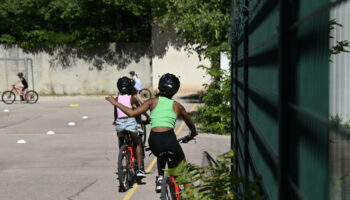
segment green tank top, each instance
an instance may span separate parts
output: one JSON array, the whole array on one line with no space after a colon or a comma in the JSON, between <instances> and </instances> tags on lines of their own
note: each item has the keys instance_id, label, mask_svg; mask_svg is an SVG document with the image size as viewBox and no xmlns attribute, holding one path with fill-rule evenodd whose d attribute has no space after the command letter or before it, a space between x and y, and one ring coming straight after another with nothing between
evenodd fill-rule
<instances>
[{"instance_id":1,"label":"green tank top","mask_svg":"<svg viewBox=\"0 0 350 200\"><path fill-rule=\"evenodd\" d=\"M168 99L169 98L159 96L158 98L158 102L157 106L153 109L150 116L151 118L151 128L156 127L167 127L174 128L177 117L176 113L174 112L173 107L174 100Z\"/></svg>"}]
</instances>

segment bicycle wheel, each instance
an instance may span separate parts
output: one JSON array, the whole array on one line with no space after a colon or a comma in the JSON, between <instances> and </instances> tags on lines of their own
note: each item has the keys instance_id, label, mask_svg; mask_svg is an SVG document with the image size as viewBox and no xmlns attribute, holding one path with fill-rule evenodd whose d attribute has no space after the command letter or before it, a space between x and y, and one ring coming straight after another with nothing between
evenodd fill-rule
<instances>
[{"instance_id":1,"label":"bicycle wheel","mask_svg":"<svg viewBox=\"0 0 350 200\"><path fill-rule=\"evenodd\" d=\"M180 200L179 191L176 191L176 187L177 189L178 187L172 179L171 177L165 176L162 181L161 190L161 200Z\"/></svg>"},{"instance_id":2,"label":"bicycle wheel","mask_svg":"<svg viewBox=\"0 0 350 200\"><path fill-rule=\"evenodd\" d=\"M38 93L33 90L29 90L26 94L25 97L26 101L31 104L33 104L37 102L39 98L39 97Z\"/></svg>"},{"instance_id":3,"label":"bicycle wheel","mask_svg":"<svg viewBox=\"0 0 350 200\"><path fill-rule=\"evenodd\" d=\"M120 185L120 189L123 191L127 191L130 187L130 181L131 177L130 172L130 159L131 153L127 145L122 145L119 152L118 161L118 177Z\"/></svg>"},{"instance_id":4,"label":"bicycle wheel","mask_svg":"<svg viewBox=\"0 0 350 200\"><path fill-rule=\"evenodd\" d=\"M140 94L142 99L145 100L147 100L151 98L152 96L152 94L150 90L146 88L144 88L140 90L139 93Z\"/></svg>"},{"instance_id":5,"label":"bicycle wheel","mask_svg":"<svg viewBox=\"0 0 350 200\"><path fill-rule=\"evenodd\" d=\"M16 97L15 93L11 91L5 91L2 95L2 101L6 104L11 104L15 101Z\"/></svg>"}]
</instances>

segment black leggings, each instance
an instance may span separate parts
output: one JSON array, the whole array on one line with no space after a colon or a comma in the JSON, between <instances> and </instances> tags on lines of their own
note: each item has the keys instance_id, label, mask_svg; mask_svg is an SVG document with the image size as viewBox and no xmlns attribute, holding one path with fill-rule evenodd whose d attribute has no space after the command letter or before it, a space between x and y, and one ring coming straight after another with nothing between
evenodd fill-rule
<instances>
[{"instance_id":1,"label":"black leggings","mask_svg":"<svg viewBox=\"0 0 350 200\"><path fill-rule=\"evenodd\" d=\"M176 136L173 129L171 129L171 130L163 132L155 132L151 131L148 141L150 149L155 156L158 157L160 153L170 151L174 153L172 157L171 158L172 161L176 163L181 161L184 160L185 156L183 151L180 145L177 140ZM165 161L160 159L157 160L158 170L158 174L160 175L164 175Z\"/></svg>"}]
</instances>

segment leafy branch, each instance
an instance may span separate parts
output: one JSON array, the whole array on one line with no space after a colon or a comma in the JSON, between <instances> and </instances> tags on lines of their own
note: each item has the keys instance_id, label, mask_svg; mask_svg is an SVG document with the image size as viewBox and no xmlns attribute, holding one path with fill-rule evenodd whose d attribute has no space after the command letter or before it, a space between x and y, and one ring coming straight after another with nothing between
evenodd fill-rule
<instances>
[{"instance_id":1,"label":"leafy branch","mask_svg":"<svg viewBox=\"0 0 350 200\"><path fill-rule=\"evenodd\" d=\"M349 48L350 46L350 42L348 40L345 40L341 41L336 41L337 44L336 45L331 47L330 50L330 54L335 55L342 53L350 53L350 51L346 48ZM330 20L330 30L334 30L336 26L343 27L342 24L339 23L335 20L337 19L334 19ZM331 36L330 36L330 38L335 38ZM330 61L332 62L331 58Z\"/></svg>"},{"instance_id":2,"label":"leafy branch","mask_svg":"<svg viewBox=\"0 0 350 200\"><path fill-rule=\"evenodd\" d=\"M337 44L330 49L331 54L339 54L343 52L348 53L350 53L350 51L345 48L349 48L350 46L350 42L347 40L343 40L345 41L337 41Z\"/></svg>"},{"instance_id":3,"label":"leafy branch","mask_svg":"<svg viewBox=\"0 0 350 200\"><path fill-rule=\"evenodd\" d=\"M236 156L233 151L229 151L229 152L219 155L215 165L206 167L201 167L187 162L183 162L176 168L166 170L169 175L177 177L176 182L181 185L191 183L195 185L193 187L187 188L180 193L183 199L203 200L213 200L217 199L224 200L238 200L243 199L260 200L264 200L267 198L262 195L258 182L251 181L246 177L234 176L230 169L232 162L231 162ZM236 192L236 189L242 185L246 186L244 192Z\"/></svg>"}]
</instances>

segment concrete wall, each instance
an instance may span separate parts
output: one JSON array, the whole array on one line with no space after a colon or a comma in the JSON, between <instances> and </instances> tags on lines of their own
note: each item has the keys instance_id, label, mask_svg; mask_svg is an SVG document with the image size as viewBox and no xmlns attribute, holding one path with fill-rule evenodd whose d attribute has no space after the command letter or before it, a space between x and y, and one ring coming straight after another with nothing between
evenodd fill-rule
<instances>
[{"instance_id":1,"label":"concrete wall","mask_svg":"<svg viewBox=\"0 0 350 200\"><path fill-rule=\"evenodd\" d=\"M133 70L137 72L142 82L144 87L152 88L151 78L152 74L150 58L146 51L136 51L142 48L147 50L149 45L141 44L128 44L126 45L111 45L105 49L96 50L97 53L89 52L82 54L72 51L58 51L49 53L45 51L35 52L23 52L23 50L15 47L7 48L1 45L0 52L0 57L5 58L10 58L17 57L22 58L26 57L31 58L33 62L35 90L42 94L65 94L69 95L76 94L101 94L116 93L116 82L119 77L124 76L129 76L129 71ZM20 71L24 72L24 65L22 61L0 61L0 90L8 89L13 82L18 80L16 74ZM29 84L31 88L31 74L29 74Z\"/></svg>"},{"instance_id":2,"label":"concrete wall","mask_svg":"<svg viewBox=\"0 0 350 200\"><path fill-rule=\"evenodd\" d=\"M101 94L116 93L116 82L119 77L124 76L128 76L129 71L134 70L138 75L143 84L143 87L156 91L158 85L159 77L166 73L172 73L178 76L181 82L181 86L178 94L182 94L195 93L204 89L202 85L210 81L210 77L206 75L204 71L196 68L199 64L209 66L210 62L207 60L200 61L196 53L190 54L185 49L183 41L174 33L164 33L157 27L153 25L152 34L152 45L146 44L114 44L83 52L78 52L73 49L66 48L57 50L53 52L41 49L32 49L25 52L20 48L14 47L6 47L0 44L0 58L23 58L27 57L32 59L33 63L34 71L35 90L42 94L46 94L50 95L55 94L71 95L76 94ZM12 83L17 80L16 74L20 71L25 71L23 62L7 61L0 61L0 92L9 89ZM29 86L31 87L31 79L29 78Z\"/></svg>"},{"instance_id":3,"label":"concrete wall","mask_svg":"<svg viewBox=\"0 0 350 200\"><path fill-rule=\"evenodd\" d=\"M210 61L207 59L200 60L196 53L189 54L185 49L184 43L175 33L171 32L164 32L159 29L156 25L152 25L152 48L154 57L152 61L153 67L153 89L157 91L160 76L166 73L172 73L179 77L181 84L178 94L183 95L195 93L204 89L202 84L210 82L210 76L206 75L205 71L197 68L198 65L210 66Z\"/></svg>"}]
</instances>

